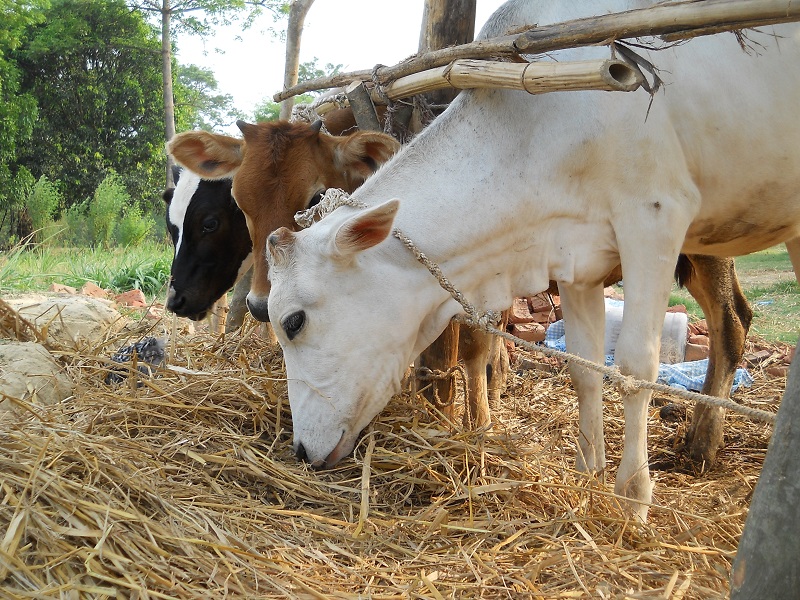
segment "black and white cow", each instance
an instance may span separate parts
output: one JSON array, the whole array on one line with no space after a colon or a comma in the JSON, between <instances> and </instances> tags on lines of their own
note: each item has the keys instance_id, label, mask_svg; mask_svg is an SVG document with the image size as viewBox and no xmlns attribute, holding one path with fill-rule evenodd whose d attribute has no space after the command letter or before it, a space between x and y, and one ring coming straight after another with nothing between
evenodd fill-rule
<instances>
[{"instance_id":1,"label":"black and white cow","mask_svg":"<svg viewBox=\"0 0 800 600\"><path fill-rule=\"evenodd\" d=\"M231 193L232 179L205 180L188 170L175 170L174 175L177 186L165 191L163 197L167 205L166 217L167 227L175 249L171 272L171 279L166 308L178 315L195 320L204 319L217 300L224 296L250 269L253 261L252 245L243 213L237 206ZM238 303L234 300L232 313L227 326L228 331L240 326L244 315L244 303L240 315L236 311ZM248 280L243 283L246 295L249 284Z\"/></svg>"}]
</instances>

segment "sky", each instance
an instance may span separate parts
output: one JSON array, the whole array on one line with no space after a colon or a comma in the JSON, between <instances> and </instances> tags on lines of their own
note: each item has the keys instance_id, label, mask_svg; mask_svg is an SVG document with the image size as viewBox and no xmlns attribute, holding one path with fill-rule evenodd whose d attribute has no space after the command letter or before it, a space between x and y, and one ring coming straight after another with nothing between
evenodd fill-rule
<instances>
[{"instance_id":1,"label":"sky","mask_svg":"<svg viewBox=\"0 0 800 600\"><path fill-rule=\"evenodd\" d=\"M376 64L393 65L417 52L424 0L316 0L307 14L302 37L300 61L307 62L316 57L318 66L343 64L343 72L372 68ZM178 59L181 64L195 64L212 70L217 80L219 92L233 96L235 107L251 116L256 105L282 89L285 45L267 30L274 25L271 15L263 15L250 29L242 30L240 25L219 26L206 41L184 34L177 39ZM476 33L491 14L504 0L477 0Z\"/></svg>"}]
</instances>

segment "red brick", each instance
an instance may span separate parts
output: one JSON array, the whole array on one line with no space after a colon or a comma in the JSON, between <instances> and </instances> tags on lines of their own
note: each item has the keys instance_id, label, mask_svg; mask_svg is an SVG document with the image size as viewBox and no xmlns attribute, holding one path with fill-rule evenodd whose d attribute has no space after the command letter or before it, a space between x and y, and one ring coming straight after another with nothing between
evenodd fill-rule
<instances>
[{"instance_id":1,"label":"red brick","mask_svg":"<svg viewBox=\"0 0 800 600\"><path fill-rule=\"evenodd\" d=\"M705 335L690 335L687 339L688 343L705 346L709 346L710 342L709 337Z\"/></svg>"},{"instance_id":2,"label":"red brick","mask_svg":"<svg viewBox=\"0 0 800 600\"><path fill-rule=\"evenodd\" d=\"M72 294L76 294L77 292L76 288L62 284L52 283L48 290L51 292Z\"/></svg>"},{"instance_id":3,"label":"red brick","mask_svg":"<svg viewBox=\"0 0 800 600\"><path fill-rule=\"evenodd\" d=\"M527 299L523 298L515 298L512 306L509 312L509 318L508 322L511 324L520 324L533 322L534 318L529 309Z\"/></svg>"},{"instance_id":4,"label":"red brick","mask_svg":"<svg viewBox=\"0 0 800 600\"><path fill-rule=\"evenodd\" d=\"M708 335L709 332L707 324L705 320L700 320L695 322L690 322L688 326L689 330L689 335Z\"/></svg>"},{"instance_id":5,"label":"red brick","mask_svg":"<svg viewBox=\"0 0 800 600\"><path fill-rule=\"evenodd\" d=\"M134 289L115 296L115 300L119 305L131 307L144 307L148 305L142 290Z\"/></svg>"},{"instance_id":6,"label":"red brick","mask_svg":"<svg viewBox=\"0 0 800 600\"><path fill-rule=\"evenodd\" d=\"M669 313L680 313L687 314L687 310L685 305L681 304L677 304L679 305L674 305L667 308L666 312Z\"/></svg>"},{"instance_id":7,"label":"red brick","mask_svg":"<svg viewBox=\"0 0 800 600\"><path fill-rule=\"evenodd\" d=\"M684 360L688 362L706 359L709 355L709 346L687 343L685 350L685 355Z\"/></svg>"},{"instance_id":8,"label":"red brick","mask_svg":"<svg viewBox=\"0 0 800 600\"><path fill-rule=\"evenodd\" d=\"M92 282L88 281L80 288L80 294L91 297L104 299L108 297L108 292L102 288L101 288Z\"/></svg>"},{"instance_id":9,"label":"red brick","mask_svg":"<svg viewBox=\"0 0 800 600\"><path fill-rule=\"evenodd\" d=\"M514 324L513 334L523 340L529 342L539 342L544 341L546 331L544 327L537 323Z\"/></svg>"},{"instance_id":10,"label":"red brick","mask_svg":"<svg viewBox=\"0 0 800 600\"><path fill-rule=\"evenodd\" d=\"M764 370L769 376L774 377L786 377L788 373L789 369L789 365L774 365L769 367Z\"/></svg>"}]
</instances>

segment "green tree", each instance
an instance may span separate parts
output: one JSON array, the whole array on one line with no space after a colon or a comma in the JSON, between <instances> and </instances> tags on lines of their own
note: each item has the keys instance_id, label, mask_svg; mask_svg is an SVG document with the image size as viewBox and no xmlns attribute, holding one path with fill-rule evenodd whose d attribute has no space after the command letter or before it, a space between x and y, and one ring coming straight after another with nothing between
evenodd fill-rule
<instances>
[{"instance_id":1,"label":"green tree","mask_svg":"<svg viewBox=\"0 0 800 600\"><path fill-rule=\"evenodd\" d=\"M20 189L16 163L19 146L30 138L37 115L36 101L32 94L21 91L22 72L11 55L20 45L29 26L42 20L45 0L0 0L0 83L0 230L4 229L15 216L13 212L23 199L21 195L25 190Z\"/></svg>"},{"instance_id":2,"label":"green tree","mask_svg":"<svg viewBox=\"0 0 800 600\"><path fill-rule=\"evenodd\" d=\"M173 35L179 32L188 32L206 37L212 30L213 25L230 22L230 18L239 14L247 8L251 8L245 27L264 9L271 11L275 16L287 15L289 2L280 0L127 0L131 8L159 17L161 36L161 53L164 125L165 141L169 141L176 133L175 106L175 97L173 88L172 57ZM166 167L166 186L170 187L173 182L172 178L171 159L168 159Z\"/></svg>"},{"instance_id":3,"label":"green tree","mask_svg":"<svg viewBox=\"0 0 800 600\"><path fill-rule=\"evenodd\" d=\"M139 13L129 11L123 0L53 0L43 22L30 27L27 40L15 54L23 74L22 90L37 98L39 112L32 138L26 145L20 161L36 176L46 175L51 181L61 181L66 207L89 197L111 169L119 173L134 199L155 198L164 158L162 138L160 62L158 36Z\"/></svg>"},{"instance_id":4,"label":"green tree","mask_svg":"<svg viewBox=\"0 0 800 600\"><path fill-rule=\"evenodd\" d=\"M343 68L342 64L335 65L328 63L323 67L318 65L318 58L314 57L311 61L299 64L297 82L302 82L317 78L335 75L341 72ZM271 100L271 98L265 98L254 108L253 120L257 122L260 121L271 121L278 120L280 116L282 105ZM319 93L301 94L294 98L293 104L310 104L320 95Z\"/></svg>"},{"instance_id":5,"label":"green tree","mask_svg":"<svg viewBox=\"0 0 800 600\"><path fill-rule=\"evenodd\" d=\"M212 70L193 65L177 65L177 79L175 87L175 107L176 127L181 130L194 129L203 129L209 131L222 127L231 123L243 116L233 107L233 100L230 95L218 93L218 84Z\"/></svg>"}]
</instances>

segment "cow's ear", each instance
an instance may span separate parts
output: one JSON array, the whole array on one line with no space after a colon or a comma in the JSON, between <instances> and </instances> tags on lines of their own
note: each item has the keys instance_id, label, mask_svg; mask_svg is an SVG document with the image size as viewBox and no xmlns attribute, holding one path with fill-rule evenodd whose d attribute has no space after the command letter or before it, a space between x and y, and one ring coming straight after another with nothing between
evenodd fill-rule
<instances>
[{"instance_id":1,"label":"cow's ear","mask_svg":"<svg viewBox=\"0 0 800 600\"><path fill-rule=\"evenodd\" d=\"M165 203L169 206L173 198L175 189L174 187L166 189L163 193L162 197Z\"/></svg>"},{"instance_id":2,"label":"cow's ear","mask_svg":"<svg viewBox=\"0 0 800 600\"><path fill-rule=\"evenodd\" d=\"M191 131L178 134L167 143L167 150L174 158L177 163L187 168L205 179L219 179L232 177L241 164L243 139L202 131Z\"/></svg>"},{"instance_id":3,"label":"cow's ear","mask_svg":"<svg viewBox=\"0 0 800 600\"><path fill-rule=\"evenodd\" d=\"M366 209L360 212L341 225L337 231L334 240L336 254L346 257L365 250L374 246L385 240L390 234L400 203L398 199L393 199L377 206Z\"/></svg>"},{"instance_id":4,"label":"cow's ear","mask_svg":"<svg viewBox=\"0 0 800 600\"><path fill-rule=\"evenodd\" d=\"M400 144L390 135L372 131L358 131L346 137L337 138L337 145L335 151L335 163L338 169L344 171L355 181L361 182L373 173L395 153L400 149Z\"/></svg>"},{"instance_id":5,"label":"cow's ear","mask_svg":"<svg viewBox=\"0 0 800 600\"><path fill-rule=\"evenodd\" d=\"M292 231L285 227L281 227L268 236L266 246L268 251L268 255L269 262L273 265L279 265L285 262L290 258L294 242L294 235Z\"/></svg>"}]
</instances>

